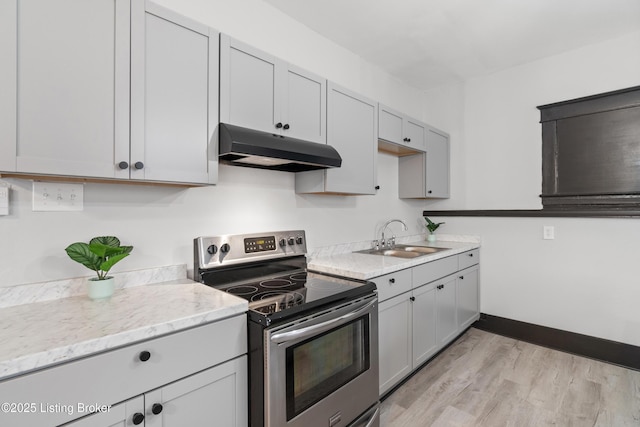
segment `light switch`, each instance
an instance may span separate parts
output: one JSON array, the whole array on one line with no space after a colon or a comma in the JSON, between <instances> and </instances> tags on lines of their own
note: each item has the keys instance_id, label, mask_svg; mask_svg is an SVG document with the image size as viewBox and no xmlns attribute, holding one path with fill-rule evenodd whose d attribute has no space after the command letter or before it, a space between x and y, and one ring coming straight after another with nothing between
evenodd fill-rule
<instances>
[{"instance_id":1,"label":"light switch","mask_svg":"<svg viewBox=\"0 0 640 427\"><path fill-rule=\"evenodd\" d=\"M555 230L554 226L544 226L543 229L543 239L547 240L551 240L555 239Z\"/></svg>"},{"instance_id":2,"label":"light switch","mask_svg":"<svg viewBox=\"0 0 640 427\"><path fill-rule=\"evenodd\" d=\"M84 185L72 183L57 183L33 181L33 211L83 211L83 193Z\"/></svg>"}]
</instances>

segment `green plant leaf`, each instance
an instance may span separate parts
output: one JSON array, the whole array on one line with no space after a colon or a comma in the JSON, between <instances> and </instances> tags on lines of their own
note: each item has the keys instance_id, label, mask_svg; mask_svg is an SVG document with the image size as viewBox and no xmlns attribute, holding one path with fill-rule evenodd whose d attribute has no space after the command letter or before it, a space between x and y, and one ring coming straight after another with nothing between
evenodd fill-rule
<instances>
[{"instance_id":1,"label":"green plant leaf","mask_svg":"<svg viewBox=\"0 0 640 427\"><path fill-rule=\"evenodd\" d=\"M98 271L100 267L101 261L98 256L89 249L89 245L85 243L81 242L77 242L68 246L65 250L69 257L73 260L96 272Z\"/></svg>"},{"instance_id":2,"label":"green plant leaf","mask_svg":"<svg viewBox=\"0 0 640 427\"><path fill-rule=\"evenodd\" d=\"M105 276L108 272L115 264L123 259L129 255L128 253L122 253L124 254L115 255L109 258L105 261L99 266L100 270L104 271Z\"/></svg>"},{"instance_id":3,"label":"green plant leaf","mask_svg":"<svg viewBox=\"0 0 640 427\"><path fill-rule=\"evenodd\" d=\"M120 241L117 237L113 236L101 236L97 237L94 237L89 243L90 245L95 243L99 243L104 245L106 246L115 247L119 247L120 245Z\"/></svg>"}]
</instances>

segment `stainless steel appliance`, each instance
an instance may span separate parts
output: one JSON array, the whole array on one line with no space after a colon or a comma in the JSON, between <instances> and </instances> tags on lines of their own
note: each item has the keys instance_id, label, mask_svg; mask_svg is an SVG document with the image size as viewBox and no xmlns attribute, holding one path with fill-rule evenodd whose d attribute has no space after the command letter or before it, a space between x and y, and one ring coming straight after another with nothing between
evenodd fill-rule
<instances>
[{"instance_id":1,"label":"stainless steel appliance","mask_svg":"<svg viewBox=\"0 0 640 427\"><path fill-rule=\"evenodd\" d=\"M194 242L194 276L203 283L247 299L249 303L248 322L249 337L250 423L251 427L379 427L378 390L378 335L377 296L374 283L338 278L306 271L306 237L303 230L289 231L196 238Z\"/></svg>"}]
</instances>

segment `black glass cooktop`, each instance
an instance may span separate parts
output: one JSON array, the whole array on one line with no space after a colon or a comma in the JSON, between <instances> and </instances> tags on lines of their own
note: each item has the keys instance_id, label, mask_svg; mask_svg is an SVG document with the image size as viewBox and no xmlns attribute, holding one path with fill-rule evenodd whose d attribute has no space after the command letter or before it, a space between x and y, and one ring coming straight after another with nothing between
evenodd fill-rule
<instances>
[{"instance_id":1,"label":"black glass cooktop","mask_svg":"<svg viewBox=\"0 0 640 427\"><path fill-rule=\"evenodd\" d=\"M287 318L295 315L302 314L308 310L326 304L372 292L376 288L373 283L338 278L301 270L286 273L233 283L219 285L213 276L204 277L206 284L215 288L245 299L249 302L249 310L250 316L267 325L276 319Z\"/></svg>"}]
</instances>

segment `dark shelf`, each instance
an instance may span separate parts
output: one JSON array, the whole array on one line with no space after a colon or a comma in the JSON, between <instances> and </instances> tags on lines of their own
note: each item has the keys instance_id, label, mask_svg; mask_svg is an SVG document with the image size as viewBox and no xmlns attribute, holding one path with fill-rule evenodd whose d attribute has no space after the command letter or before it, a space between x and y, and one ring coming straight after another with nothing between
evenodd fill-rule
<instances>
[{"instance_id":1,"label":"dark shelf","mask_svg":"<svg viewBox=\"0 0 640 427\"><path fill-rule=\"evenodd\" d=\"M564 217L581 218L640 218L640 209L595 209L591 211L587 210L560 210L541 209L537 210L427 210L423 211L423 216L434 217L529 217L533 218L540 217L556 217L560 218Z\"/></svg>"}]
</instances>

